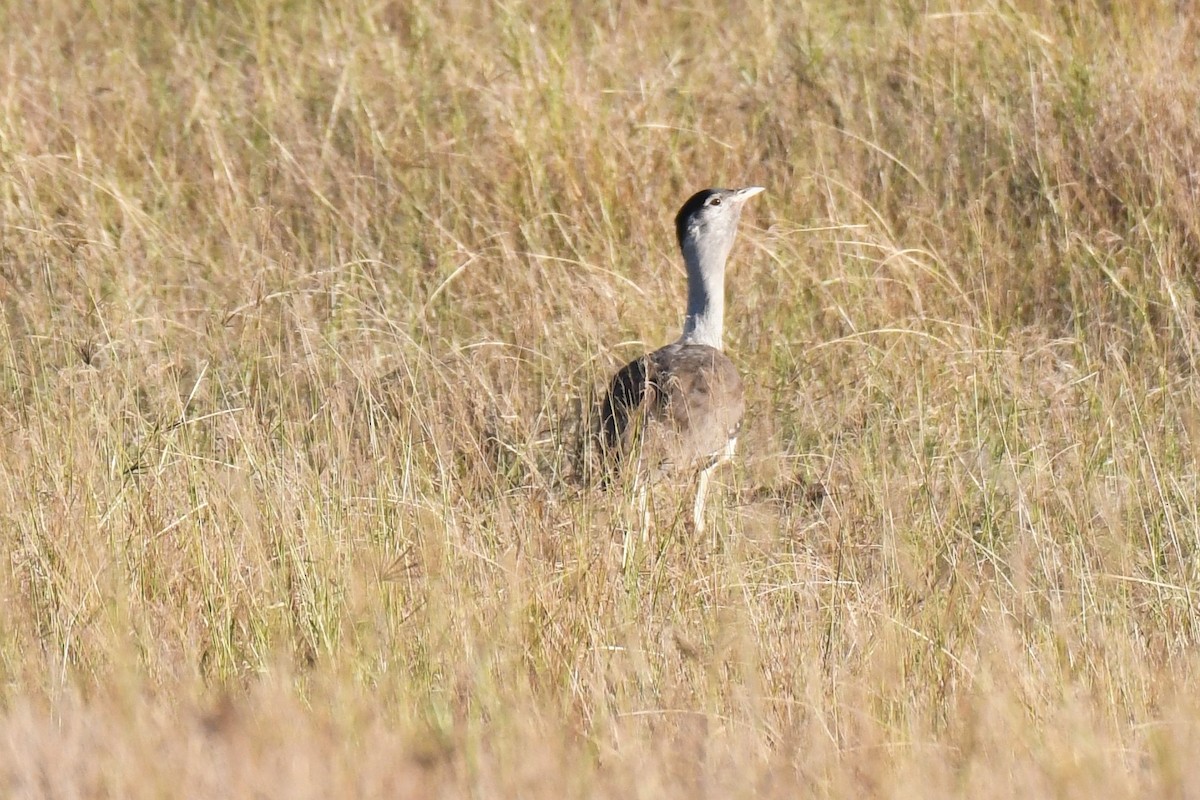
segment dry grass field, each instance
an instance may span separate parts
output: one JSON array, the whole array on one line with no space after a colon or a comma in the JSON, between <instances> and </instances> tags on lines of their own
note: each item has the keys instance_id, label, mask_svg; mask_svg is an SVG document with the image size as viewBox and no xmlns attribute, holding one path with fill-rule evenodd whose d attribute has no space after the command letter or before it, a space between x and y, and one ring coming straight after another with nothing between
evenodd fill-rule
<instances>
[{"instance_id":1,"label":"dry grass field","mask_svg":"<svg viewBox=\"0 0 1200 800\"><path fill-rule=\"evenodd\" d=\"M1200 24L1194 3L1000 0L699 3L369 0L349 2L0 2L0 793L7 797L1200 798ZM688 533L688 486L659 487L646 540L633 494L582 489L576 480L581 410L620 362L679 335L685 280L670 224L680 202L703 185L766 185L747 211L730 267L726 349L750 380L740 460L719 473L704 535Z\"/></svg>"}]
</instances>

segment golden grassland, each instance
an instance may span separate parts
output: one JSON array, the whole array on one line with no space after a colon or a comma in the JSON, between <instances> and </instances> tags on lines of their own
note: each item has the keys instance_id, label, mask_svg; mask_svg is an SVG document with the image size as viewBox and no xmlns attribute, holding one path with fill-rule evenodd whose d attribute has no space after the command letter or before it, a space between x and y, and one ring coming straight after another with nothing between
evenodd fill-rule
<instances>
[{"instance_id":1,"label":"golden grassland","mask_svg":"<svg viewBox=\"0 0 1200 800\"><path fill-rule=\"evenodd\" d=\"M734 2L723 5L622 2L43 2L0 4L0 742L0 793L16 797L1179 797L1200 795L1199 377L1200 9L1179 2ZM684 290L670 219L695 188L755 183L769 187L746 214L731 266L727 350L750 379L741 459L720 473L705 535L689 534L687 486L660 487L647 540L631 493L586 491L573 482L581 407L621 361L678 335Z\"/></svg>"}]
</instances>

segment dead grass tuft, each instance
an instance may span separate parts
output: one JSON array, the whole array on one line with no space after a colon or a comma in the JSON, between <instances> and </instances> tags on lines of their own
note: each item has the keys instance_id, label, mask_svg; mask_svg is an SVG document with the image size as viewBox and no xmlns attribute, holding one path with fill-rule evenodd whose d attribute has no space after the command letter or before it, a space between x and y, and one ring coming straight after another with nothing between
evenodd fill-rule
<instances>
[{"instance_id":1,"label":"dead grass tuft","mask_svg":"<svg viewBox=\"0 0 1200 800\"><path fill-rule=\"evenodd\" d=\"M1196 793L1198 522L1197 260L1200 255L1200 76L1188 3L756 4L668 9L652 4L70 4L49 2L0 9L0 532L7 555L0 577L0 781L12 796L904 796L1145 797ZM578 490L578 419L613 367L676 333L684 281L669 226L680 199L707 183L768 186L747 220L732 265L729 351L751 380L743 453L710 511L714 538L687 537L682 490L659 491L652 537L639 541L634 497Z\"/></svg>"}]
</instances>

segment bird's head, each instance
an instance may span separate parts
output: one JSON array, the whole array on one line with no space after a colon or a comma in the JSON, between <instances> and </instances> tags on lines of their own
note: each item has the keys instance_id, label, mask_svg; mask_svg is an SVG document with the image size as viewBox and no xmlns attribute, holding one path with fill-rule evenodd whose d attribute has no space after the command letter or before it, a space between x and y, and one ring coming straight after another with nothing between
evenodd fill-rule
<instances>
[{"instance_id":1,"label":"bird's head","mask_svg":"<svg viewBox=\"0 0 1200 800\"><path fill-rule=\"evenodd\" d=\"M679 247L695 246L699 249L719 249L728 253L738 229L738 220L742 215L742 208L746 201L763 191L762 186L747 186L743 188L707 188L691 195L676 216L676 234L679 240Z\"/></svg>"},{"instance_id":2,"label":"bird's head","mask_svg":"<svg viewBox=\"0 0 1200 800\"><path fill-rule=\"evenodd\" d=\"M715 258L723 264L731 248L736 235L737 226L744 204L752 197L764 191L763 187L752 186L738 189L709 188L697 192L683 205L676 217L676 229L679 245L686 255L694 254L701 263Z\"/></svg>"}]
</instances>

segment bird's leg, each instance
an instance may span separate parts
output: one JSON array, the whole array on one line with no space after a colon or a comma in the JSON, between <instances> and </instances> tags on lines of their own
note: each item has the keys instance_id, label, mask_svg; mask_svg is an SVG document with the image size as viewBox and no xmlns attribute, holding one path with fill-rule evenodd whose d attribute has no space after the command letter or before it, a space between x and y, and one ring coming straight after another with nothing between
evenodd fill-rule
<instances>
[{"instance_id":1,"label":"bird's leg","mask_svg":"<svg viewBox=\"0 0 1200 800\"><path fill-rule=\"evenodd\" d=\"M647 542L649 538L650 521L649 498L649 483L640 476L635 480L633 491L637 498L636 505L640 522L640 538L643 543ZM627 571L632 565L637 546L637 540L633 526L627 521L623 535L622 548L622 570Z\"/></svg>"},{"instance_id":2,"label":"bird's leg","mask_svg":"<svg viewBox=\"0 0 1200 800\"><path fill-rule=\"evenodd\" d=\"M621 564L622 572L627 573L632 561L635 548L634 539L630 528L626 526L623 536L622 547Z\"/></svg>"},{"instance_id":3,"label":"bird's leg","mask_svg":"<svg viewBox=\"0 0 1200 800\"><path fill-rule=\"evenodd\" d=\"M639 494L639 506L641 511L642 531L642 543L649 542L650 518L649 487L648 482L642 482Z\"/></svg>"},{"instance_id":4,"label":"bird's leg","mask_svg":"<svg viewBox=\"0 0 1200 800\"><path fill-rule=\"evenodd\" d=\"M692 521L692 528L695 534L703 534L705 527L704 513L709 482L711 473L720 462L719 461L703 469L699 475L698 484L694 503Z\"/></svg>"},{"instance_id":5,"label":"bird's leg","mask_svg":"<svg viewBox=\"0 0 1200 800\"><path fill-rule=\"evenodd\" d=\"M711 474L724 462L731 459L734 454L737 442L736 437L730 439L721 453L713 458L712 462L699 473L698 485L693 510L692 525L693 531L697 534L702 534L706 528L704 516L707 495Z\"/></svg>"}]
</instances>

